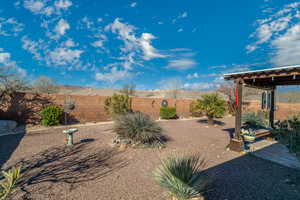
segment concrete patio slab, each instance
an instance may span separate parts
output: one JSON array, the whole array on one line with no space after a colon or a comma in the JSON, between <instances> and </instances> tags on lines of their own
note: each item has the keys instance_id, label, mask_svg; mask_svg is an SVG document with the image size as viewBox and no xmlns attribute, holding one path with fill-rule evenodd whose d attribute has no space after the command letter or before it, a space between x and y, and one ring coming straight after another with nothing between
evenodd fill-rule
<instances>
[{"instance_id":1,"label":"concrete patio slab","mask_svg":"<svg viewBox=\"0 0 300 200\"><path fill-rule=\"evenodd\" d=\"M298 158L294 155L290 153L286 146L275 141L263 140L261 140L256 142L249 145L250 149L250 153L255 156L263 159L271 161L284 166L296 169L300 169L300 162Z\"/></svg>"}]
</instances>

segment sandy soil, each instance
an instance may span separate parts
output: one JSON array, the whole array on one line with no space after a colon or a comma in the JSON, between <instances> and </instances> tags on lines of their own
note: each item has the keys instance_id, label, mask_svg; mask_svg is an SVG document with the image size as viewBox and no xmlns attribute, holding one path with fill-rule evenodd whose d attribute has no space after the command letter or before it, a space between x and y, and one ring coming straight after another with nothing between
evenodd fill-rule
<instances>
[{"instance_id":1,"label":"sandy soil","mask_svg":"<svg viewBox=\"0 0 300 200\"><path fill-rule=\"evenodd\" d=\"M21 190L16 192L14 199L42 199L111 200L159 200L168 199L168 193L159 187L154 181L152 175L153 170L159 166L161 160L174 153L188 153L192 152L199 153L206 162L205 171L211 176L213 183L206 195L206 199L226 199L230 200L239 199L247 200L260 199L300 199L300 172L287 168L247 155L241 155L225 150L229 140L229 134L233 126L233 118L227 118L219 122L217 127L209 127L204 123L197 120L160 122L166 135L171 139L167 143L167 147L163 149L127 149L123 151L113 148L111 144L114 135L109 124L103 125L78 127L79 132L75 137L76 145L72 148L65 148L65 138L60 129L52 129L18 135L0 137L0 165L3 170L15 164L21 165L24 172L24 182Z\"/></svg>"}]
</instances>

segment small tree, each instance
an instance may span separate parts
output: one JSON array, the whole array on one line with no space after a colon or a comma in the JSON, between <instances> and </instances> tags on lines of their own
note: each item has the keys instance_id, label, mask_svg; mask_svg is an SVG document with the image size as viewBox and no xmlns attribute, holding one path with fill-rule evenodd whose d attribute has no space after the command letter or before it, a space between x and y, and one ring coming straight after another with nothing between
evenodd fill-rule
<instances>
[{"instance_id":1,"label":"small tree","mask_svg":"<svg viewBox=\"0 0 300 200\"><path fill-rule=\"evenodd\" d=\"M50 78L45 76L41 76L35 81L34 86L35 90L40 93L48 93L48 94L52 93L56 93L58 90L58 88L54 81Z\"/></svg>"},{"instance_id":2,"label":"small tree","mask_svg":"<svg viewBox=\"0 0 300 200\"><path fill-rule=\"evenodd\" d=\"M114 95L110 97L105 100L105 111L112 117L114 117L118 115L127 113L132 111L131 108L131 99L128 95L118 94L112 94Z\"/></svg>"},{"instance_id":3,"label":"small tree","mask_svg":"<svg viewBox=\"0 0 300 200\"><path fill-rule=\"evenodd\" d=\"M226 109L226 104L224 99L217 93L212 93L214 94L207 94L202 96L202 99L198 99L197 102L197 106L196 104L197 110L198 110L207 116L208 122L208 124L213 125L214 121L214 118L219 118L224 116Z\"/></svg>"},{"instance_id":4,"label":"small tree","mask_svg":"<svg viewBox=\"0 0 300 200\"><path fill-rule=\"evenodd\" d=\"M121 88L120 93L130 96L134 96L136 92L136 85L132 83L127 84L123 85L122 90Z\"/></svg>"},{"instance_id":5,"label":"small tree","mask_svg":"<svg viewBox=\"0 0 300 200\"><path fill-rule=\"evenodd\" d=\"M15 74L1 74L0 77L0 104L3 105L8 103L14 99L15 99L16 96L18 92L23 92L31 89L25 81Z\"/></svg>"}]
</instances>

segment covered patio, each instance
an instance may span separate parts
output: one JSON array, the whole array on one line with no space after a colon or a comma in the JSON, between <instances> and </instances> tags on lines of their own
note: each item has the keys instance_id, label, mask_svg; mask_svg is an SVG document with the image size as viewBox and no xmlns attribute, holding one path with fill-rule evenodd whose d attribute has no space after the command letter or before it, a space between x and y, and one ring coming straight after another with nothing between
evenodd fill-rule
<instances>
[{"instance_id":1,"label":"covered patio","mask_svg":"<svg viewBox=\"0 0 300 200\"><path fill-rule=\"evenodd\" d=\"M235 127L235 131L234 136L231 140L229 146L230 150L240 152L244 151L244 142L241 136L242 119L243 87L249 87L256 88L268 91L266 99L268 99L269 103L266 110L267 110L269 117L269 124L270 128L274 128L274 123L275 115L274 117L275 105L275 91L277 86L300 85L300 65L295 65L293 66L289 66L267 69L250 71L240 72L234 73L224 74L224 79L234 81L236 90L236 104ZM265 136L269 134L268 131L263 131L260 136ZM262 98L262 109L265 105L264 98Z\"/></svg>"}]
</instances>

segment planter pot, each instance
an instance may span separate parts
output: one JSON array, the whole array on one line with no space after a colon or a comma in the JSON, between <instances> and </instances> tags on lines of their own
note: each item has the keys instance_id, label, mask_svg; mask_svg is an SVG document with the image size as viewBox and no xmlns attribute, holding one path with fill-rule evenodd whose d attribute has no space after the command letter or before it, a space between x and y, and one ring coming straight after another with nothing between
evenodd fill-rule
<instances>
[{"instance_id":1,"label":"planter pot","mask_svg":"<svg viewBox=\"0 0 300 200\"><path fill-rule=\"evenodd\" d=\"M243 135L244 140L248 142L254 142L255 140L255 136L245 135Z\"/></svg>"}]
</instances>

